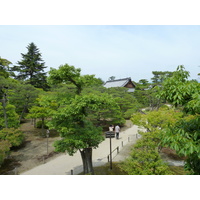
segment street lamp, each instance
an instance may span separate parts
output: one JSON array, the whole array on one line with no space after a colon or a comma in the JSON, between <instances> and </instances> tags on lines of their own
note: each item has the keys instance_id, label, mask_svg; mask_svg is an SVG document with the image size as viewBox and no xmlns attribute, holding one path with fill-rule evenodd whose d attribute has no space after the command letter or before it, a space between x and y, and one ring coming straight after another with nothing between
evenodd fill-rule
<instances>
[{"instance_id":1,"label":"street lamp","mask_svg":"<svg viewBox=\"0 0 200 200\"><path fill-rule=\"evenodd\" d=\"M47 156L48 154L48 142L49 134L50 132L48 128L46 132L47 142Z\"/></svg>"},{"instance_id":2,"label":"street lamp","mask_svg":"<svg viewBox=\"0 0 200 200\"><path fill-rule=\"evenodd\" d=\"M110 138L110 169L112 169L112 144L111 139L115 137L115 132L111 131L109 131L105 133L106 138Z\"/></svg>"}]
</instances>

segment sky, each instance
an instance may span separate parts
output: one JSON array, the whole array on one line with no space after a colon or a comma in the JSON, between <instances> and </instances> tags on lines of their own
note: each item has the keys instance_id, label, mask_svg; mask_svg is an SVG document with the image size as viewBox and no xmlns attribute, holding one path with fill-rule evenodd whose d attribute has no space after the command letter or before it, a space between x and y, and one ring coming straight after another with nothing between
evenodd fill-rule
<instances>
[{"instance_id":1,"label":"sky","mask_svg":"<svg viewBox=\"0 0 200 200\"><path fill-rule=\"evenodd\" d=\"M22 59L21 53L27 53L27 47L32 41L39 49L48 71L52 68L58 69L60 65L68 64L81 69L81 74L94 74L96 78L100 78L106 82L109 77L113 76L117 79L131 77L133 81L137 82L141 79L145 79L150 80L153 76L151 71L175 71L178 65L184 65L186 70L190 72L190 79L198 79L197 73L200 73L200 58L199 54L200 40L200 26L186 25L0 25L0 56L12 62L14 65Z\"/></svg>"}]
</instances>

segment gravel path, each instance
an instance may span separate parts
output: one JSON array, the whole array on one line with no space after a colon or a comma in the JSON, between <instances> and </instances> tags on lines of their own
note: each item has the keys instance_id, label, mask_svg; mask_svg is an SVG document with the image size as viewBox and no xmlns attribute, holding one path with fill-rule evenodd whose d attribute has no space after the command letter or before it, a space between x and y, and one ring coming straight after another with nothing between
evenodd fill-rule
<instances>
[{"instance_id":1,"label":"gravel path","mask_svg":"<svg viewBox=\"0 0 200 200\"><path fill-rule=\"evenodd\" d=\"M44 164L38 166L32 169L25 172L21 173L21 175L70 175L73 170L73 174L78 174L83 171L82 161L81 156L79 152L78 152L72 156L67 155L69 154L64 154L57 157ZM122 129L119 140L116 140L114 137L112 140L112 150L114 150L113 155L113 161L121 161L125 159L129 154L132 143L133 145L137 139L137 137L138 127L134 125L131 125L129 121L128 127L131 127L127 129ZM106 138L99 146L97 149L93 149L93 167L103 165L108 162L108 156L110 152L110 139ZM117 146L119 148L119 152L117 155Z\"/></svg>"}]
</instances>

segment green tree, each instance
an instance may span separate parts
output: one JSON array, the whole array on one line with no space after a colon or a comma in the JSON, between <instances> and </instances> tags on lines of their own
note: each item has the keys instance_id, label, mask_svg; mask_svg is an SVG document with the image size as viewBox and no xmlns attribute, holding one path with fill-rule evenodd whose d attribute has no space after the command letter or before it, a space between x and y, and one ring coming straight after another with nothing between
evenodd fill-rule
<instances>
[{"instance_id":1,"label":"green tree","mask_svg":"<svg viewBox=\"0 0 200 200\"><path fill-rule=\"evenodd\" d=\"M164 71L152 71L152 73L154 76L155 77L151 78L152 82L157 85L163 84L162 83L166 78L171 77L172 77L173 73L174 72Z\"/></svg>"},{"instance_id":2,"label":"green tree","mask_svg":"<svg viewBox=\"0 0 200 200\"><path fill-rule=\"evenodd\" d=\"M15 110L16 110L14 105L12 105L8 103L7 103L5 107L1 105L0 106L0 129L5 128L18 128L19 126L19 117Z\"/></svg>"},{"instance_id":3,"label":"green tree","mask_svg":"<svg viewBox=\"0 0 200 200\"><path fill-rule=\"evenodd\" d=\"M158 110L150 111L143 114L138 112L138 113L133 114L131 118L132 122L142 128L144 128L149 132L157 131L161 129L166 128L169 124L173 125L179 120L183 117L183 113L179 111L172 108L168 108L167 106L163 106Z\"/></svg>"},{"instance_id":4,"label":"green tree","mask_svg":"<svg viewBox=\"0 0 200 200\"><path fill-rule=\"evenodd\" d=\"M0 76L2 76L6 78L10 77L9 76L9 71L8 73L9 69L9 65L12 64L11 62L7 60L0 57Z\"/></svg>"},{"instance_id":5,"label":"green tree","mask_svg":"<svg viewBox=\"0 0 200 200\"><path fill-rule=\"evenodd\" d=\"M58 130L62 138L61 140L55 143L56 151L62 152L67 151L69 155L73 155L76 151L80 151L83 163L84 173L93 173L92 158L92 149L97 148L99 144L104 138L102 135L102 128L96 125L91 119L91 114L95 114L92 118L96 120L99 119L99 113L108 109L111 107L117 108L118 106L114 99L110 95L106 94L86 94L82 93L84 88L91 86L96 82L96 78L92 75L86 75L82 76L80 73L81 69L77 69L73 66L70 66L67 64L60 66L58 70L54 69L49 72L50 75L48 79L51 84L71 84L75 87L75 91L76 95L71 98L64 104L60 105L56 113L52 117L49 127Z\"/></svg>"},{"instance_id":6,"label":"green tree","mask_svg":"<svg viewBox=\"0 0 200 200\"><path fill-rule=\"evenodd\" d=\"M106 94L98 95L91 94L87 95L78 95L73 99L71 100L71 104L67 105L64 107L59 108L57 112L53 117L51 121L50 127L55 129L59 131L62 139L55 143L56 151L62 152L67 151L71 156L78 150L80 151L83 163L84 172L85 174L90 173L94 174L92 163L92 149L97 148L99 144L104 138L102 135L102 128L94 125L88 117L88 110L93 111L97 113L114 105L117 107L117 105L112 97Z\"/></svg>"},{"instance_id":7,"label":"green tree","mask_svg":"<svg viewBox=\"0 0 200 200\"><path fill-rule=\"evenodd\" d=\"M13 94L9 95L9 102L16 107L16 111L19 116L19 122L20 122L25 118L28 111L35 103L36 98L38 98L39 94L44 93L40 90L42 89L38 89L33 86L29 84L26 84L26 85L18 83L19 84L16 84L12 91L12 93Z\"/></svg>"},{"instance_id":8,"label":"green tree","mask_svg":"<svg viewBox=\"0 0 200 200\"><path fill-rule=\"evenodd\" d=\"M129 174L142 175L160 175L173 174L169 169L167 165L162 159L159 153L161 148L160 144L161 140L161 130L169 126L167 124L174 124L182 118L183 113L165 106L156 111L157 110L147 112L142 114L143 113L137 113L133 114L131 119L133 123L137 125L143 130L139 132L142 136L133 147L130 157L122 163L122 169Z\"/></svg>"},{"instance_id":9,"label":"green tree","mask_svg":"<svg viewBox=\"0 0 200 200\"><path fill-rule=\"evenodd\" d=\"M36 45L32 42L27 46L28 52L25 54L22 53L22 60L17 62L18 65L15 66L11 68L11 71L17 72L17 74L15 76L16 79L26 81L26 83L30 84L36 87L46 89L47 87L46 74L44 71L44 70L46 67L44 62L43 62L41 54L39 50Z\"/></svg>"},{"instance_id":10,"label":"green tree","mask_svg":"<svg viewBox=\"0 0 200 200\"><path fill-rule=\"evenodd\" d=\"M76 68L67 64L63 65L62 65L57 69L51 68L49 75L48 82L53 85L54 84L61 84L59 83L69 84L69 83L74 85L76 89L76 94L78 94L79 95L82 91L84 87L88 87L89 86L98 84L102 84L101 80L94 77L96 76L92 75L81 75L81 70L80 68Z\"/></svg>"},{"instance_id":11,"label":"green tree","mask_svg":"<svg viewBox=\"0 0 200 200\"><path fill-rule=\"evenodd\" d=\"M106 93L112 95L112 96L118 104L120 108L120 110L117 109L119 108L109 108L107 111L105 110L98 114L100 114L102 116L97 119L101 119L98 124L101 125L103 125L107 127L111 124L118 124L123 125L125 122L124 118L130 119L131 114L132 114L138 110L141 106L137 101L133 94L127 92L127 88L107 88L101 86L97 87L88 87L84 89L82 93L85 94L94 94L101 95L102 93ZM108 121L109 118L113 120ZM94 117L91 117L91 121L93 118ZM103 122L104 124L100 123Z\"/></svg>"},{"instance_id":12,"label":"green tree","mask_svg":"<svg viewBox=\"0 0 200 200\"><path fill-rule=\"evenodd\" d=\"M126 172L130 175L168 175L173 174L169 169L169 168L166 163L164 163L160 156L158 151L156 148L156 144L152 137L149 136L151 135L146 135L142 134L142 138L138 140L131 152L129 158L122 162L121 167L122 170Z\"/></svg>"},{"instance_id":13,"label":"green tree","mask_svg":"<svg viewBox=\"0 0 200 200\"><path fill-rule=\"evenodd\" d=\"M137 84L137 86L133 94L134 94L135 98L136 98L138 103L142 104L143 107L148 107L152 109L152 110L157 109L161 106L161 101L156 95L158 91L158 87L156 87L149 83L144 79L141 79Z\"/></svg>"},{"instance_id":14,"label":"green tree","mask_svg":"<svg viewBox=\"0 0 200 200\"><path fill-rule=\"evenodd\" d=\"M47 96L41 96L41 97L37 99L37 105L31 107L27 116L27 118L38 119L38 118L41 119L42 123L42 135L45 136L44 130L45 124L45 119L52 116L51 115L56 111L54 110L58 108L58 107L56 102L50 101L48 101L45 97Z\"/></svg>"},{"instance_id":15,"label":"green tree","mask_svg":"<svg viewBox=\"0 0 200 200\"><path fill-rule=\"evenodd\" d=\"M0 167L6 157L10 152L10 148L15 147L16 147L22 144L25 138L24 134L19 129L9 128L5 128L1 130L0 131Z\"/></svg>"},{"instance_id":16,"label":"green tree","mask_svg":"<svg viewBox=\"0 0 200 200\"><path fill-rule=\"evenodd\" d=\"M14 120L15 122L11 121L16 118L15 107L9 103L9 99L8 98L10 94L11 94L15 84L16 84L16 81L10 78L5 78L2 76L0 76L0 101L1 103L0 108L1 122L4 121L4 125L0 124L0 126L7 128L10 127L15 124L16 120Z\"/></svg>"},{"instance_id":17,"label":"green tree","mask_svg":"<svg viewBox=\"0 0 200 200\"><path fill-rule=\"evenodd\" d=\"M0 131L0 140L7 141L11 144L11 147L16 147L22 144L25 138L25 136L22 131L18 130L20 129L9 128L5 128L1 130Z\"/></svg>"},{"instance_id":18,"label":"green tree","mask_svg":"<svg viewBox=\"0 0 200 200\"><path fill-rule=\"evenodd\" d=\"M188 81L189 72L185 71L184 66L178 66L177 70L174 73L172 77L167 79L163 82L163 86L160 92L160 97L164 98L175 106L179 108L184 110L186 114L191 114L194 116L188 118L184 118L176 123L175 125L171 126L163 131L163 141L162 139L163 145L168 146L176 151L179 155L183 155L187 157L185 165L185 168L191 172L191 174L200 174L200 119L199 114L200 114L199 110L200 100L200 84L196 81Z\"/></svg>"}]
</instances>

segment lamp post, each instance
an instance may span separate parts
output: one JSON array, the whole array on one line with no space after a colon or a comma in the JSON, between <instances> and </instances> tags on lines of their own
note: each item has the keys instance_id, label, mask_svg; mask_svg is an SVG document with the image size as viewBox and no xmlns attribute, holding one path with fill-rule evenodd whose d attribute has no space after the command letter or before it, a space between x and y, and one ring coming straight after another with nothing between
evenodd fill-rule
<instances>
[{"instance_id":1,"label":"lamp post","mask_svg":"<svg viewBox=\"0 0 200 200\"><path fill-rule=\"evenodd\" d=\"M48 142L49 134L50 132L48 128L46 132L47 142L47 156L48 154Z\"/></svg>"},{"instance_id":2,"label":"lamp post","mask_svg":"<svg viewBox=\"0 0 200 200\"><path fill-rule=\"evenodd\" d=\"M112 171L112 140L111 139L115 137L115 132L111 131L109 131L105 133L106 137L106 138L110 138L110 168Z\"/></svg>"}]
</instances>

